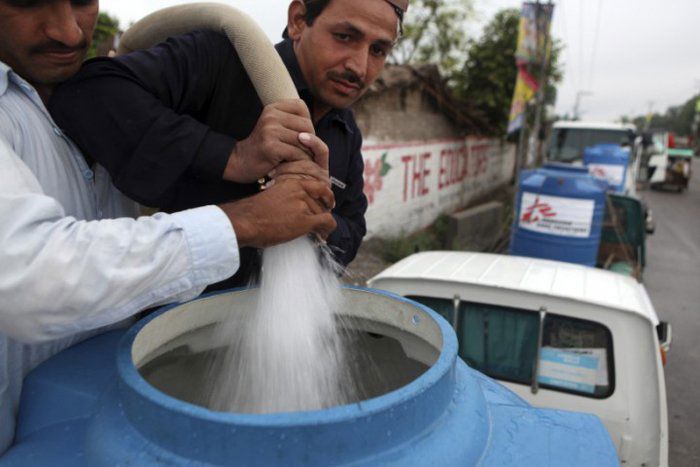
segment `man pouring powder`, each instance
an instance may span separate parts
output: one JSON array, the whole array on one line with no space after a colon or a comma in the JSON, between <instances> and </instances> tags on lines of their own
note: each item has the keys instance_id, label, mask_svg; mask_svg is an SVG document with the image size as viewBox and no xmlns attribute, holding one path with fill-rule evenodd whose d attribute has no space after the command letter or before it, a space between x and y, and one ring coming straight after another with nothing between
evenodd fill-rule
<instances>
[{"instance_id":1,"label":"man pouring powder","mask_svg":"<svg viewBox=\"0 0 700 467\"><path fill-rule=\"evenodd\" d=\"M209 205L181 212L132 219L135 206L115 189L102 167L89 164L48 113L44 105L58 84L73 75L81 66L95 26L98 7L97 0L0 0L0 455L12 443L23 378L38 364L65 348L154 305L196 297L209 284L233 275L239 264L238 246L262 247L288 241L311 231L324 236L336 228L328 209L335 202L327 184L314 180L285 180L264 193L233 203L222 201L219 206Z\"/></svg>"},{"instance_id":2,"label":"man pouring powder","mask_svg":"<svg viewBox=\"0 0 700 467\"><path fill-rule=\"evenodd\" d=\"M379 74L396 39L408 0L293 0L289 6L285 39L276 46L302 98L263 107L228 38L216 32L199 31L172 38L154 48L111 59L106 58L89 61L74 79L62 86L51 99L50 110L61 127L77 142L81 149L106 167L121 191L140 202L169 212L227 199L245 197L258 191L256 180L270 174L275 181L291 176L313 177L328 181L328 175L341 182L333 187L336 203L333 213L338 228L327 238L339 261L347 265L354 257L366 230L364 216L368 204L363 192L362 136L348 107L362 96ZM256 251L242 251L242 267L228 286L248 284L260 265Z\"/></svg>"}]
</instances>

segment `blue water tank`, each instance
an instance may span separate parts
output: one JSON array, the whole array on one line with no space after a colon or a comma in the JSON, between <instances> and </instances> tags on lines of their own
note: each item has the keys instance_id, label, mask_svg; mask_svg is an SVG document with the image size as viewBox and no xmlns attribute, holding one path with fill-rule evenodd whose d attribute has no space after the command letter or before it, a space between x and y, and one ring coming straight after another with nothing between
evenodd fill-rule
<instances>
[{"instance_id":1,"label":"blue water tank","mask_svg":"<svg viewBox=\"0 0 700 467\"><path fill-rule=\"evenodd\" d=\"M469 367L457 356L457 339L450 325L433 311L417 303L385 292L348 287L344 292L356 317L375 309L402 328L375 326L374 342L386 333L400 339L410 333L405 352L413 358L432 362L422 374L398 389L358 402L316 411L263 414L216 412L164 393L148 383L135 362L150 355L162 355L167 366L190 347L182 342L202 344L212 325L192 327L193 320L201 324L211 316L236 310L248 300L244 292L224 292L179 305L166 307L144 319L127 331L112 331L74 346L45 362L26 378L20 406L15 444L0 460L0 466L66 466L163 465L322 466L341 465L462 466L469 465L528 466L558 465L577 466L619 466L614 446L604 426L594 415L531 407L512 392ZM196 379L196 370L184 371L181 382ZM435 351L426 353L428 341Z\"/></svg>"},{"instance_id":2,"label":"blue water tank","mask_svg":"<svg viewBox=\"0 0 700 467\"><path fill-rule=\"evenodd\" d=\"M591 175L598 179L606 181L609 187L610 191L621 193L624 191L628 165L630 160L630 153L628 149L615 144L600 144L584 148L583 160Z\"/></svg>"},{"instance_id":3,"label":"blue water tank","mask_svg":"<svg viewBox=\"0 0 700 467\"><path fill-rule=\"evenodd\" d=\"M586 167L553 163L537 169L523 171L521 175L515 210L517 214L513 226L510 249L511 254L516 255L556 260L591 266L595 266L599 246L606 199L605 184L598 181L589 174Z\"/></svg>"}]
</instances>

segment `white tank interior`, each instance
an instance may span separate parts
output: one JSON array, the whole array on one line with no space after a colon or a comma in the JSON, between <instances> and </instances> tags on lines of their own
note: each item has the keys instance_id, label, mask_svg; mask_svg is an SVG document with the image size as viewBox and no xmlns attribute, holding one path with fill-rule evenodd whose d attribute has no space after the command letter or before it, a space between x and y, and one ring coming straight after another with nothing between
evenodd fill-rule
<instances>
[{"instance_id":1,"label":"white tank interior","mask_svg":"<svg viewBox=\"0 0 700 467\"><path fill-rule=\"evenodd\" d=\"M363 290L343 289L345 308L336 319L337 325L342 329L343 343L348 356L348 371L353 384L357 387L359 400L376 397L401 387L416 379L435 363L442 347L442 335L438 324L426 313L413 305L382 295ZM156 388L173 397L199 405L208 406L202 390L206 376L217 354L226 350L213 336L218 323L233 312L233 319L245 319L245 314L255 309L257 288L243 291L221 294L187 303L172 309L149 322L136 336L132 350L132 359L144 378Z\"/></svg>"}]
</instances>

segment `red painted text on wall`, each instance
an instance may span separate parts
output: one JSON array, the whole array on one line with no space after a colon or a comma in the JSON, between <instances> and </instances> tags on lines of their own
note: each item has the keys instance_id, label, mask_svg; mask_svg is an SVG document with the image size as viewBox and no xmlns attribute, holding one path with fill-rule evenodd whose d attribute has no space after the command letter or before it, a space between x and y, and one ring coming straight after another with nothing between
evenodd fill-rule
<instances>
[{"instance_id":1,"label":"red painted text on wall","mask_svg":"<svg viewBox=\"0 0 700 467\"><path fill-rule=\"evenodd\" d=\"M406 155L400 157L404 167L404 176L403 199L404 202L408 200L427 195L429 191L427 184L431 171L427 166L432 153L425 152L420 154Z\"/></svg>"}]
</instances>

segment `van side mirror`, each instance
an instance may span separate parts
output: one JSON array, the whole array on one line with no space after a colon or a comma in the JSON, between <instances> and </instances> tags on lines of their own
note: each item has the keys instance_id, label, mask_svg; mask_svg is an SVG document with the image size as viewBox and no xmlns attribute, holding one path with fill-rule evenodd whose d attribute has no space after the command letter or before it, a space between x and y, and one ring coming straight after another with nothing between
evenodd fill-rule
<instances>
[{"instance_id":1,"label":"van side mirror","mask_svg":"<svg viewBox=\"0 0 700 467\"><path fill-rule=\"evenodd\" d=\"M664 321L660 321L656 328L657 335L659 340L660 346L667 354L670 350L672 339L672 328L670 323Z\"/></svg>"},{"instance_id":2,"label":"van side mirror","mask_svg":"<svg viewBox=\"0 0 700 467\"><path fill-rule=\"evenodd\" d=\"M654 233L655 231L656 225L654 220L653 219L652 211L649 207L645 207L644 214L645 212L645 229L646 233L650 235Z\"/></svg>"},{"instance_id":3,"label":"van side mirror","mask_svg":"<svg viewBox=\"0 0 700 467\"><path fill-rule=\"evenodd\" d=\"M645 224L645 230L647 234L651 235L655 233L655 230L656 226L655 221L651 220L648 220Z\"/></svg>"}]
</instances>

